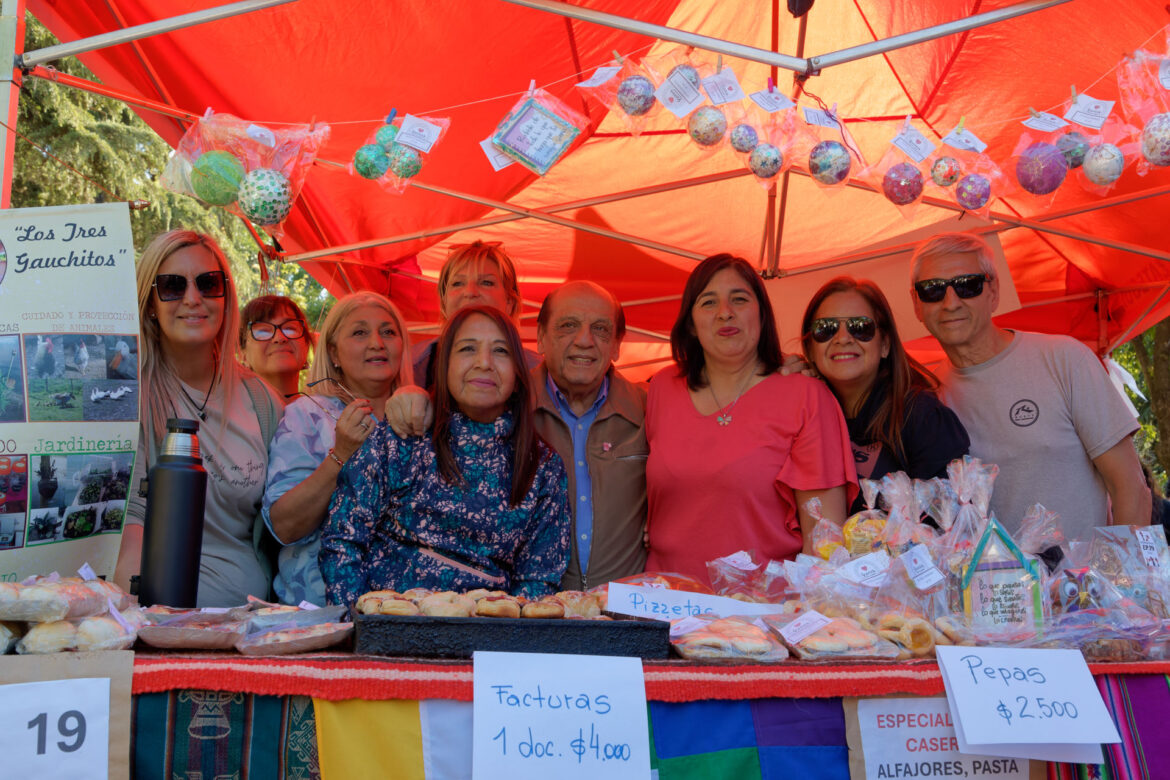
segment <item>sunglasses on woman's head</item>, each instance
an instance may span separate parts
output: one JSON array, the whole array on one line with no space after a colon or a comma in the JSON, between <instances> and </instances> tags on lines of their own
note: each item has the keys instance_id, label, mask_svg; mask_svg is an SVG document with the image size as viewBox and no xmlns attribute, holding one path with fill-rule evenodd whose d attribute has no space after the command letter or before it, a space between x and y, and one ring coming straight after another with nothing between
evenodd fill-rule
<instances>
[{"instance_id":1,"label":"sunglasses on woman's head","mask_svg":"<svg viewBox=\"0 0 1170 780\"><path fill-rule=\"evenodd\" d=\"M869 342L875 337L877 330L876 322L868 316L855 317L819 318L814 320L811 327L810 334L813 340L818 343L825 343L832 339L838 332L841 324L844 323L850 336L860 342Z\"/></svg>"},{"instance_id":2,"label":"sunglasses on woman's head","mask_svg":"<svg viewBox=\"0 0 1170 780\"><path fill-rule=\"evenodd\" d=\"M301 338L305 332L303 324L298 320L289 320L278 326L275 324L264 321L254 321L249 326L249 332L255 341L265 341L272 340L278 331L291 341Z\"/></svg>"},{"instance_id":3,"label":"sunglasses on woman's head","mask_svg":"<svg viewBox=\"0 0 1170 780\"><path fill-rule=\"evenodd\" d=\"M157 274L153 285L160 301L173 301L182 299L186 293L188 285L188 280L186 276L175 274ZM226 281L225 272L216 270L199 274L194 279L195 287L204 298L220 298L226 295Z\"/></svg>"},{"instance_id":4,"label":"sunglasses on woman's head","mask_svg":"<svg viewBox=\"0 0 1170 780\"><path fill-rule=\"evenodd\" d=\"M923 280L914 283L914 288L920 301L927 303L935 303L945 299L947 287L952 287L959 299L968 299L976 297L982 294L985 282L990 281L990 277L986 274L965 274L946 279L939 278Z\"/></svg>"}]
</instances>

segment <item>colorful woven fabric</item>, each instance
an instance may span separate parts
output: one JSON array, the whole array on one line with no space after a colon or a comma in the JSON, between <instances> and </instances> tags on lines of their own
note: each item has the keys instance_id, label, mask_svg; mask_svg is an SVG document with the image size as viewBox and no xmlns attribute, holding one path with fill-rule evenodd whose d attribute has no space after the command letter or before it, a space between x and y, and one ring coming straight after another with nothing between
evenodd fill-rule
<instances>
[{"instance_id":1,"label":"colorful woven fabric","mask_svg":"<svg viewBox=\"0 0 1170 780\"><path fill-rule=\"evenodd\" d=\"M241 693L185 690L134 696L131 773L133 777L148 780L163 778L232 778L236 780L316 780L321 777L318 765L314 712L311 700L302 696L287 697L259 696Z\"/></svg>"}]
</instances>

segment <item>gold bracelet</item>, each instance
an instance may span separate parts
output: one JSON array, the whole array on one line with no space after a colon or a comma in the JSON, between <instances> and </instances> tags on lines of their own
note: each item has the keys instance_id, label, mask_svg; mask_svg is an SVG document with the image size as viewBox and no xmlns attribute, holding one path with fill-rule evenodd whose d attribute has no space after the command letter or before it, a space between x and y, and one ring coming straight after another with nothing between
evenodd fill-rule
<instances>
[{"instance_id":1,"label":"gold bracelet","mask_svg":"<svg viewBox=\"0 0 1170 780\"><path fill-rule=\"evenodd\" d=\"M328 449L328 454L339 467L344 467L345 462L340 459L332 447Z\"/></svg>"}]
</instances>

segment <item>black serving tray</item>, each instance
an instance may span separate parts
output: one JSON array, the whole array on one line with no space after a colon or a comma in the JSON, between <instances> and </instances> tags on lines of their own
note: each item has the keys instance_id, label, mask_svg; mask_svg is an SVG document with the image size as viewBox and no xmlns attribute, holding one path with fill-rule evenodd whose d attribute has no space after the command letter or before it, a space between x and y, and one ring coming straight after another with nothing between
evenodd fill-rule
<instances>
[{"instance_id":1,"label":"black serving tray","mask_svg":"<svg viewBox=\"0 0 1170 780\"><path fill-rule=\"evenodd\" d=\"M640 657L646 659L664 659L670 656L669 623L655 620L606 620L560 619L402 616L361 614L351 607L351 617L355 625L355 654L450 658L470 658L475 650Z\"/></svg>"}]
</instances>

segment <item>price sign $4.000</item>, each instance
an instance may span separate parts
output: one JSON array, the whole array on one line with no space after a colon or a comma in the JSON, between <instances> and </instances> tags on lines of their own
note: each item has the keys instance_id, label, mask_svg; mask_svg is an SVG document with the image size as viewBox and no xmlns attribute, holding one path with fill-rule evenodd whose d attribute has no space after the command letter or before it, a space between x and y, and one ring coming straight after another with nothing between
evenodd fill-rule
<instances>
[{"instance_id":1,"label":"price sign $4.000","mask_svg":"<svg viewBox=\"0 0 1170 780\"><path fill-rule=\"evenodd\" d=\"M0 685L0 755L4 756L5 776L86 780L106 777L108 766L109 678L84 678L70 680Z\"/></svg>"}]
</instances>

